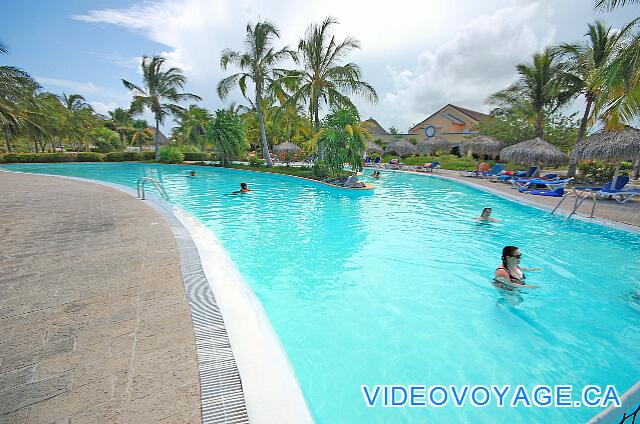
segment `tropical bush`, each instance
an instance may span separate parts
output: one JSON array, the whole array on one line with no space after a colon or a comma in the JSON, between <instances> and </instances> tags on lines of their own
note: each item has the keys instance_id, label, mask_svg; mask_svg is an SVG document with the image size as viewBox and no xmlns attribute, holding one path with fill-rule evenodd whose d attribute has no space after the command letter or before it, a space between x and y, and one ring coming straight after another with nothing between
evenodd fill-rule
<instances>
[{"instance_id":1,"label":"tropical bush","mask_svg":"<svg viewBox=\"0 0 640 424\"><path fill-rule=\"evenodd\" d=\"M62 153L9 153L2 156L2 161L6 163L45 163L66 162L70 162L74 160L74 155Z\"/></svg>"},{"instance_id":2,"label":"tropical bush","mask_svg":"<svg viewBox=\"0 0 640 424\"><path fill-rule=\"evenodd\" d=\"M214 117L207 126L206 131L206 139L213 145L215 153L219 156L223 165L225 165L228 159L241 156L246 153L248 146L244 124L241 119L232 111L223 109L219 109L215 113Z\"/></svg>"},{"instance_id":3,"label":"tropical bush","mask_svg":"<svg viewBox=\"0 0 640 424\"><path fill-rule=\"evenodd\" d=\"M578 165L580 173L580 178L582 181L597 182L603 183L609 181L613 178L615 171L615 165L616 164L596 161L591 162L583 162ZM630 173L633 167L633 164L629 162L621 162L620 175L626 175Z\"/></svg>"},{"instance_id":4,"label":"tropical bush","mask_svg":"<svg viewBox=\"0 0 640 424\"><path fill-rule=\"evenodd\" d=\"M256 156L252 156L248 158L248 161L251 166L256 166L258 167L264 164L264 160Z\"/></svg>"},{"instance_id":5,"label":"tropical bush","mask_svg":"<svg viewBox=\"0 0 640 424\"><path fill-rule=\"evenodd\" d=\"M111 152L104 155L104 160L111 162L134 161L140 161L143 157L137 152ZM151 157L153 157L153 153L151 151Z\"/></svg>"},{"instance_id":6,"label":"tropical bush","mask_svg":"<svg viewBox=\"0 0 640 424\"><path fill-rule=\"evenodd\" d=\"M182 152L185 161L205 161L210 160L211 155L207 153L197 152Z\"/></svg>"},{"instance_id":7,"label":"tropical bush","mask_svg":"<svg viewBox=\"0 0 640 424\"><path fill-rule=\"evenodd\" d=\"M326 179L329 175L329 170L326 164L322 161L318 160L319 161L315 161L311 169L311 174L313 179L322 180Z\"/></svg>"},{"instance_id":8,"label":"tropical bush","mask_svg":"<svg viewBox=\"0 0 640 424\"><path fill-rule=\"evenodd\" d=\"M324 121L324 126L313 139L320 145L324 155L323 160L330 175L335 177L342 172L345 163L349 163L354 171L362 171L362 158L365 152L366 145L366 141L370 136L366 129L360 125L360 117L356 109L352 108L341 108L334 111L327 116Z\"/></svg>"},{"instance_id":9,"label":"tropical bush","mask_svg":"<svg viewBox=\"0 0 640 424\"><path fill-rule=\"evenodd\" d=\"M102 162L104 159L104 155L100 153L92 152L81 152L76 154L74 160L77 162Z\"/></svg>"},{"instance_id":10,"label":"tropical bush","mask_svg":"<svg viewBox=\"0 0 640 424\"><path fill-rule=\"evenodd\" d=\"M160 162L165 163L181 163L184 159L184 155L178 148L166 146L161 148L159 154L160 158Z\"/></svg>"}]
</instances>

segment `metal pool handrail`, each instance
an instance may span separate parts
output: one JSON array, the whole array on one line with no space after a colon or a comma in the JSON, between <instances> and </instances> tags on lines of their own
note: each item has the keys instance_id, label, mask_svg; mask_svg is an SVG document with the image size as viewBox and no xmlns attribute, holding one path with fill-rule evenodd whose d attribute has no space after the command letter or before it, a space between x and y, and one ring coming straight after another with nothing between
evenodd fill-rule
<instances>
[{"instance_id":1,"label":"metal pool handrail","mask_svg":"<svg viewBox=\"0 0 640 424\"><path fill-rule=\"evenodd\" d=\"M169 197L168 195L158 180L150 177L142 177L137 180L137 197L141 199L141 200L145 200L145 183L150 182L156 189L162 198L169 201Z\"/></svg>"},{"instance_id":2,"label":"metal pool handrail","mask_svg":"<svg viewBox=\"0 0 640 424\"><path fill-rule=\"evenodd\" d=\"M640 416L640 381L639 381L622 395L620 400L621 406L619 407L611 406L598 414L588 421L587 424L629 424L637 421L637 417Z\"/></svg>"}]
</instances>

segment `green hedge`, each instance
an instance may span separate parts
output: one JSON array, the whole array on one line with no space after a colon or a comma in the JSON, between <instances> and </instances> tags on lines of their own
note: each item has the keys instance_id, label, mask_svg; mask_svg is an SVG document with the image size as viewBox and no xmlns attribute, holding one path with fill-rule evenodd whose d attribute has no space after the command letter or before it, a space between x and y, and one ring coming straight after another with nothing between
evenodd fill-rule
<instances>
[{"instance_id":1,"label":"green hedge","mask_svg":"<svg viewBox=\"0 0 640 424\"><path fill-rule=\"evenodd\" d=\"M74 160L77 162L102 162L104 159L104 155L100 153L92 152L85 152L83 153L77 153Z\"/></svg>"},{"instance_id":2,"label":"green hedge","mask_svg":"<svg viewBox=\"0 0 640 424\"><path fill-rule=\"evenodd\" d=\"M196 152L183 152L184 160L187 161L206 161L211 160L210 155L206 153Z\"/></svg>"},{"instance_id":3,"label":"green hedge","mask_svg":"<svg viewBox=\"0 0 640 424\"><path fill-rule=\"evenodd\" d=\"M131 161L154 160L155 156L154 152L143 152L142 156L139 152L111 152L106 154L95 152L81 152L77 153L15 153L0 155L0 162L9 163L49 163L72 162L100 162L104 161L113 162Z\"/></svg>"},{"instance_id":4,"label":"green hedge","mask_svg":"<svg viewBox=\"0 0 640 424\"><path fill-rule=\"evenodd\" d=\"M165 146L160 149L160 162L165 163L181 163L184 159L184 155L179 149L174 147Z\"/></svg>"},{"instance_id":5,"label":"green hedge","mask_svg":"<svg viewBox=\"0 0 640 424\"><path fill-rule=\"evenodd\" d=\"M139 152L111 152L104 155L106 161L112 162L133 161L139 161L143 159Z\"/></svg>"},{"instance_id":6,"label":"green hedge","mask_svg":"<svg viewBox=\"0 0 640 424\"><path fill-rule=\"evenodd\" d=\"M578 165L582 182L583 181L604 183L612 179L615 172L615 164L596 161L591 162L582 162ZM630 162L621 162L620 175L629 175L633 168L633 164Z\"/></svg>"},{"instance_id":7,"label":"green hedge","mask_svg":"<svg viewBox=\"0 0 640 424\"><path fill-rule=\"evenodd\" d=\"M74 160L74 155L62 153L11 153L2 155L2 162L9 163L42 163L65 162L70 162Z\"/></svg>"}]
</instances>

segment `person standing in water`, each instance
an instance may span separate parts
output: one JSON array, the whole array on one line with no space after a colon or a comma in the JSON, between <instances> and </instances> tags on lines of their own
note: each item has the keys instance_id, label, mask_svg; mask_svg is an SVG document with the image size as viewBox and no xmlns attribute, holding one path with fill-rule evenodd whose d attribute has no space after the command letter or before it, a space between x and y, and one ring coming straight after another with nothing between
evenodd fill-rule
<instances>
[{"instance_id":1,"label":"person standing in water","mask_svg":"<svg viewBox=\"0 0 640 424\"><path fill-rule=\"evenodd\" d=\"M240 194L245 193L253 191L252 190L248 188L247 183L243 182L240 185L241 189L233 192L230 194Z\"/></svg>"},{"instance_id":2,"label":"person standing in water","mask_svg":"<svg viewBox=\"0 0 640 424\"><path fill-rule=\"evenodd\" d=\"M500 222L502 221L491 217L492 209L487 207L488 208L484 208L480 216L473 219L480 221L496 222Z\"/></svg>"},{"instance_id":3,"label":"person standing in water","mask_svg":"<svg viewBox=\"0 0 640 424\"><path fill-rule=\"evenodd\" d=\"M526 276L523 271L537 271L541 268L521 268L519 264L523 255L516 246L505 246L502 251L502 264L495 271L494 283L497 287L511 290L516 287L531 288L538 287L536 286L525 284Z\"/></svg>"}]
</instances>

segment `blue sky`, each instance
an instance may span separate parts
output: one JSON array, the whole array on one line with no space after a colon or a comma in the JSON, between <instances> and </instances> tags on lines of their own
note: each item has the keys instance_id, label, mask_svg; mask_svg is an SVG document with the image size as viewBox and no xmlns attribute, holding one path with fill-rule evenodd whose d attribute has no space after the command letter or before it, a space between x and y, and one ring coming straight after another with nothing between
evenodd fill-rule
<instances>
[{"instance_id":1,"label":"blue sky","mask_svg":"<svg viewBox=\"0 0 640 424\"><path fill-rule=\"evenodd\" d=\"M590 0L485 0L481 2L468 0L395 0L392 7L377 7L373 2L332 0L305 2L289 0L158 0L137 1L129 0L94 1L86 0L46 1L23 0L6 4L0 40L10 47L10 55L0 57L1 63L22 67L36 77L47 91L82 94L101 113L116 106L128 107L130 96L119 81L123 78L140 83L137 62L142 55L165 54L171 64L182 67L189 80L188 90L203 97L203 106L213 109L240 98L235 92L227 102L222 102L215 93L215 85L225 74L219 67L220 52L224 47L242 48L245 22L268 18L280 26L283 43L294 46L308 24L332 14L341 22L334 30L338 37L350 35L361 40L362 48L348 59L361 65L364 76L378 91L380 102L374 106L358 101L362 117L374 116L384 126L406 129L446 103L452 103L486 112L491 108L483 102L491 92L503 88L515 79L514 65L529 59L531 54L552 42L579 40L588 23L598 18L618 28L640 14L640 6L628 6L613 13L595 14Z\"/></svg>"}]
</instances>

